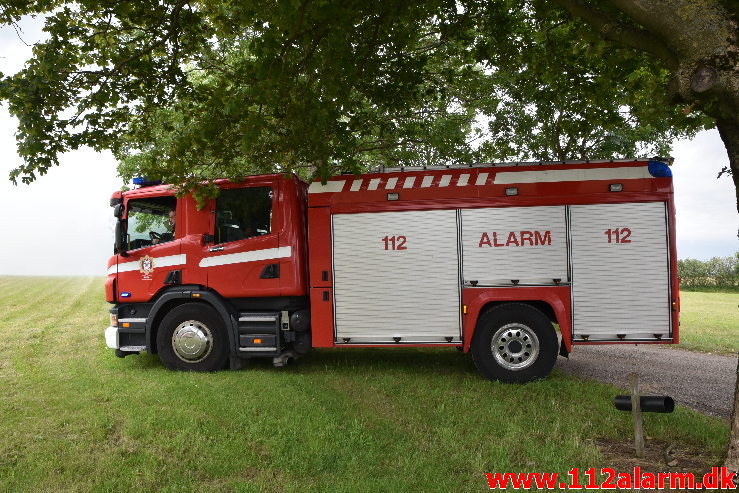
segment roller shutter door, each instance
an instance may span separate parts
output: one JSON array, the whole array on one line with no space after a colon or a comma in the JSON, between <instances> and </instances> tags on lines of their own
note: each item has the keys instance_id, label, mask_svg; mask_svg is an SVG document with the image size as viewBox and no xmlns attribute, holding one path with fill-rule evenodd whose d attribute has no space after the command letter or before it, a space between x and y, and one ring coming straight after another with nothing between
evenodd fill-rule
<instances>
[{"instance_id":1,"label":"roller shutter door","mask_svg":"<svg viewBox=\"0 0 739 493\"><path fill-rule=\"evenodd\" d=\"M350 343L393 343L395 338L401 338L400 343L423 342L461 341L460 320L460 287L458 254L457 215L456 210L440 210L349 214L333 215L333 247L335 318L337 343L343 343L345 338L350 338Z\"/></svg>"},{"instance_id":2,"label":"roller shutter door","mask_svg":"<svg viewBox=\"0 0 739 493\"><path fill-rule=\"evenodd\" d=\"M669 268L666 205L660 202L571 206L573 329L576 339L587 336L589 340L654 340L659 336L666 339L671 336L670 315Z\"/></svg>"},{"instance_id":3,"label":"roller shutter door","mask_svg":"<svg viewBox=\"0 0 739 493\"><path fill-rule=\"evenodd\" d=\"M545 206L541 207L513 207L462 210L463 264L463 278L466 285L473 281L477 286L493 285L512 285L512 279L521 284L545 285L568 281L566 219L566 206Z\"/></svg>"}]
</instances>

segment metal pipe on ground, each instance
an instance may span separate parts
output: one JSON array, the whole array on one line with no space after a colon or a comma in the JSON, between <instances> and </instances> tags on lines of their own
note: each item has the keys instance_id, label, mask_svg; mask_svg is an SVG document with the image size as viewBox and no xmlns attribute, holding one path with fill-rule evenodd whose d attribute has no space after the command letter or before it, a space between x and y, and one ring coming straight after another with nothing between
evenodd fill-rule
<instances>
[{"instance_id":1,"label":"metal pipe on ground","mask_svg":"<svg viewBox=\"0 0 739 493\"><path fill-rule=\"evenodd\" d=\"M639 403L642 412L669 413L673 413L675 406L675 402L670 396L640 396ZM617 409L621 411L632 411L632 403L631 396L627 395L617 395L614 400L614 404Z\"/></svg>"}]
</instances>

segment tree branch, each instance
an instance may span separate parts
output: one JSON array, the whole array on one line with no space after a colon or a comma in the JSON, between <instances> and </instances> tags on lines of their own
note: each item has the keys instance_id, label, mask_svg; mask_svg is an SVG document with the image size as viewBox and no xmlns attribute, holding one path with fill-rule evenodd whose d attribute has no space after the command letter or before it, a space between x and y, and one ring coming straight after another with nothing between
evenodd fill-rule
<instances>
[{"instance_id":1,"label":"tree branch","mask_svg":"<svg viewBox=\"0 0 739 493\"><path fill-rule=\"evenodd\" d=\"M583 0L553 0L575 17L579 18L598 31L603 38L656 56L672 68L676 67L678 63L677 55L660 39L643 29L634 27L616 19L604 11Z\"/></svg>"},{"instance_id":2,"label":"tree branch","mask_svg":"<svg viewBox=\"0 0 739 493\"><path fill-rule=\"evenodd\" d=\"M187 0L184 0L175 5L168 17L169 21L169 25L166 32L162 38L147 46L135 52L126 58L118 62L111 69L103 68L99 70L81 70L68 72L71 74L85 74L109 77L117 74L120 70L131 62L141 58L149 54L169 41L173 43L175 57L179 52L179 45L177 39L177 31L180 12L187 3ZM119 33L131 30L141 30L137 28L118 28L113 31ZM133 43L145 40L150 36L143 35L132 42ZM94 33L87 39L89 39L99 33ZM152 32L152 28L143 32Z\"/></svg>"},{"instance_id":3,"label":"tree branch","mask_svg":"<svg viewBox=\"0 0 739 493\"><path fill-rule=\"evenodd\" d=\"M689 57L695 59L714 56L721 48L726 46L729 37L735 37L736 23L731 21L729 12L716 0L705 0L698 2L694 0L651 0L647 2L640 0L608 0L617 10L623 13L644 29L663 40L681 58Z\"/></svg>"},{"instance_id":4,"label":"tree branch","mask_svg":"<svg viewBox=\"0 0 739 493\"><path fill-rule=\"evenodd\" d=\"M165 35L159 40L153 43L147 47L133 54L127 58L117 63L110 71L110 73L116 73L123 67L132 61L140 58L150 53L160 46L171 40L177 36L177 30L179 19L179 15L182 9L187 2L186 1L182 1L175 5L169 17L170 19L170 25Z\"/></svg>"}]
</instances>

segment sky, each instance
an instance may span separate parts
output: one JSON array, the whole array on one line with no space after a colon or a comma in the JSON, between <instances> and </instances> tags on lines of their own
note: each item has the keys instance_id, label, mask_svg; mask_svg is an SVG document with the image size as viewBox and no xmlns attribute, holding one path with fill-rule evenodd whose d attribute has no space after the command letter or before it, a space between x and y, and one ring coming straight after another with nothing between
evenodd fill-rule
<instances>
[{"instance_id":1,"label":"sky","mask_svg":"<svg viewBox=\"0 0 739 493\"><path fill-rule=\"evenodd\" d=\"M109 203L110 195L124 184L117 175L115 158L108 152L98 153L85 148L60 157L60 166L53 168L30 185L13 185L7 178L9 172L23 162L16 153L14 135L17 123L9 114L6 106L0 104L0 244L0 275L105 275L107 258L112 254L114 220ZM675 159L673 170L677 219L677 257L706 259L716 256L731 256L738 250L737 232L739 216L736 211L733 183L729 177L716 178L719 171L728 164L727 154L717 131L700 132L694 139L674 141L672 155ZM30 44L44 39L39 20L26 19L20 23L20 36L11 26L0 27L0 72L8 75L17 72L31 55Z\"/></svg>"}]
</instances>

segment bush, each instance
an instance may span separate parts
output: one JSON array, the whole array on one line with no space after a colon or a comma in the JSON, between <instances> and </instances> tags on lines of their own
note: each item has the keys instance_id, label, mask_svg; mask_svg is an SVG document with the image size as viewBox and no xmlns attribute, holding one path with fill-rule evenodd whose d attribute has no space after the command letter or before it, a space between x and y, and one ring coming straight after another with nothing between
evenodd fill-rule
<instances>
[{"instance_id":1,"label":"bush","mask_svg":"<svg viewBox=\"0 0 739 493\"><path fill-rule=\"evenodd\" d=\"M701 288L735 290L739 290L739 251L734 256L726 257L714 257L707 261L703 261L695 259L678 260L678 275L680 279L681 288Z\"/></svg>"}]
</instances>

